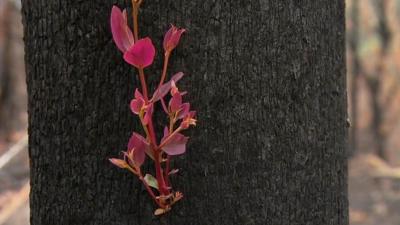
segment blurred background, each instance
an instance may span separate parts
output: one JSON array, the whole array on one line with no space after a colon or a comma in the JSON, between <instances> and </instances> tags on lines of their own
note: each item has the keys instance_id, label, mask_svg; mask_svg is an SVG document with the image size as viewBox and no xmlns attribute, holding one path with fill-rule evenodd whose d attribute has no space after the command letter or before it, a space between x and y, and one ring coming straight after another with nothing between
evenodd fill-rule
<instances>
[{"instance_id":1,"label":"blurred background","mask_svg":"<svg viewBox=\"0 0 400 225\"><path fill-rule=\"evenodd\" d=\"M28 204L29 192L29 165L27 149L27 138L26 134L27 122L27 99L24 64L23 34L21 21L20 6L20 0L0 0L0 225L29 225L29 208Z\"/></svg>"},{"instance_id":2,"label":"blurred background","mask_svg":"<svg viewBox=\"0 0 400 225\"><path fill-rule=\"evenodd\" d=\"M400 141L399 137L400 133L400 0L346 0L347 47L349 112L350 135L349 140L349 185L350 219L351 225L400 225ZM26 130L27 126L27 101L24 65L23 36L19 0L0 0L0 225L29 225L29 167Z\"/></svg>"},{"instance_id":3,"label":"blurred background","mask_svg":"<svg viewBox=\"0 0 400 225\"><path fill-rule=\"evenodd\" d=\"M349 115L351 126L349 144L349 192L351 225L400 225L400 104L400 0L347 0L347 21L347 56Z\"/></svg>"}]
</instances>

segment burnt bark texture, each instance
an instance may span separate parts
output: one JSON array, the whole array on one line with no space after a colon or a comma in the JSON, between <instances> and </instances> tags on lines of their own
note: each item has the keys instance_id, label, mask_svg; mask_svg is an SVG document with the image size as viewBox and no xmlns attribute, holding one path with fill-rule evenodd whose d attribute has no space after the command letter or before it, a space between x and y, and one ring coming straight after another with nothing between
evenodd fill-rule
<instances>
[{"instance_id":1,"label":"burnt bark texture","mask_svg":"<svg viewBox=\"0 0 400 225\"><path fill-rule=\"evenodd\" d=\"M322 0L318 1L232 0L227 1L145 0L141 12L141 36L151 36L159 48L165 31L171 22L188 29L171 65L171 73L183 70L187 75L181 83L181 89L190 91L187 96L198 111L199 125L192 132L187 154L174 161L174 167L181 169L181 173L174 179L174 185L185 194L184 200L178 203L170 214L160 219L153 216L154 205L135 177L113 167L106 159L123 151L132 130L140 131L137 121L130 113L128 104L138 83L133 69L124 63L111 38L109 19L112 4L128 7L128 2L111 0L97 1L23 0L28 89L29 93L29 124L31 169L31 225L78 224L92 225L141 224L197 225L253 224L348 225L346 144L347 128L345 62L345 50L344 1ZM145 70L152 84L156 84L163 53L158 52L157 61L151 69Z\"/></svg>"}]
</instances>

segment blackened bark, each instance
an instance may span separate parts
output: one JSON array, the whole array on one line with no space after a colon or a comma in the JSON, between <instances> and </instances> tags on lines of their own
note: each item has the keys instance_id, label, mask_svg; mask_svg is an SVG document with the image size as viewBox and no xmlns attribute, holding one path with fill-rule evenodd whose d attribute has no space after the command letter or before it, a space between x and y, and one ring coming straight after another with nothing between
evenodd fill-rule
<instances>
[{"instance_id":1,"label":"blackened bark","mask_svg":"<svg viewBox=\"0 0 400 225\"><path fill-rule=\"evenodd\" d=\"M267 224L276 225L285 224L348 225L346 149L346 103L344 45L344 0L300 1L236 0L225 1L145 0L141 17L142 36L151 35L159 46L163 32L171 21L188 29L181 47L174 57L172 71L182 70L188 74L182 83L199 114L199 125L193 132L188 154L174 162L175 167L181 168L182 173L174 180L175 186L185 193L186 198L174 208L173 212L160 220L152 216L154 206L135 178L112 167L106 159L122 150L132 129L140 130L130 113L127 105L135 87L132 71L121 59L120 54L112 42L108 22L111 5L117 1L67 1L23 0L29 93L30 133L30 155L32 163L31 225L76 224L159 224L182 225ZM147 70L148 76L153 80L159 69ZM155 66L160 65L161 53Z\"/></svg>"}]
</instances>

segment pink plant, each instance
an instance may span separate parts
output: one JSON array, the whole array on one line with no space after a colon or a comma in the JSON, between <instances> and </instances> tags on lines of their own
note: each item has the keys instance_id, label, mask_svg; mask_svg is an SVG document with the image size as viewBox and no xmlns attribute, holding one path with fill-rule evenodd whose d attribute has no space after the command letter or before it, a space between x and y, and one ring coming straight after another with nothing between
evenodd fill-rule
<instances>
[{"instance_id":1,"label":"pink plant","mask_svg":"<svg viewBox=\"0 0 400 225\"><path fill-rule=\"evenodd\" d=\"M146 38L136 41L136 42L129 50L125 52L124 57L125 61L130 64L136 67L136 68L140 68L142 69L151 65L153 62L155 55L155 48L150 38Z\"/></svg>"},{"instance_id":2,"label":"pink plant","mask_svg":"<svg viewBox=\"0 0 400 225\"><path fill-rule=\"evenodd\" d=\"M111 18L111 28L113 36L114 41L119 49L120 51L125 52L134 44L134 38L132 33L129 27L128 26L127 17L127 13L125 9L122 13L121 11L118 7L114 6L112 9Z\"/></svg>"},{"instance_id":3,"label":"pink plant","mask_svg":"<svg viewBox=\"0 0 400 225\"><path fill-rule=\"evenodd\" d=\"M163 44L165 52L171 52L179 43L181 36L186 30L184 29L179 29L173 25L171 25L171 27L167 32L165 35L164 41Z\"/></svg>"},{"instance_id":4,"label":"pink plant","mask_svg":"<svg viewBox=\"0 0 400 225\"><path fill-rule=\"evenodd\" d=\"M151 98L149 98L148 89L144 69L153 63L155 55L155 48L150 38L139 39L138 28L138 16L139 8L143 0L132 0L133 8L133 34L127 23L127 14L126 10L122 11L116 6L112 7L111 20L111 28L114 41L118 48L123 54L124 60L138 70L141 83L141 91L136 89L133 98L130 103L130 108L133 114L138 116L143 128L144 136L136 132L133 133L128 143L127 150L123 152L123 157L120 159L111 157L110 162L120 168L128 170L139 178L158 207L155 211L155 215L161 215L166 213L171 210L172 206L184 197L182 193L174 190L170 181L169 176L178 173L179 170L170 168L170 164L172 157L184 154L189 137L181 133L191 126L196 125L195 111L191 111L191 104L183 101L185 93L179 90L176 84L183 76L181 72L174 75L169 81L165 82L167 75L168 64L171 53L176 48L185 29L179 29L172 25L165 35L164 42L164 64L159 83ZM153 118L154 109L156 104L160 104L169 121L168 125L164 129L164 134L162 139L157 141L156 133ZM149 174L143 175L142 166L146 159L154 160L155 176ZM168 105L165 98L169 98Z\"/></svg>"}]
</instances>

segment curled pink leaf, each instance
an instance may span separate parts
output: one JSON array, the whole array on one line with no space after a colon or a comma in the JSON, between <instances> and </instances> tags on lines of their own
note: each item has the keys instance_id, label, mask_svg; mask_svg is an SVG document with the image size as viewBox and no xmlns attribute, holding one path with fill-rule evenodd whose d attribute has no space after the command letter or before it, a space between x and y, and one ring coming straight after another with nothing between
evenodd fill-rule
<instances>
[{"instance_id":1,"label":"curled pink leaf","mask_svg":"<svg viewBox=\"0 0 400 225\"><path fill-rule=\"evenodd\" d=\"M125 9L122 13L121 10L116 6L115 5L112 9L111 18L110 20L113 39L119 50L124 53L134 44L134 38L132 32L129 27L127 21L127 14Z\"/></svg>"},{"instance_id":2,"label":"curled pink leaf","mask_svg":"<svg viewBox=\"0 0 400 225\"><path fill-rule=\"evenodd\" d=\"M186 30L184 29L179 29L173 25L171 23L171 27L166 33L164 39L163 45L166 52L171 52L179 43L181 36Z\"/></svg>"},{"instance_id":3,"label":"curled pink leaf","mask_svg":"<svg viewBox=\"0 0 400 225\"><path fill-rule=\"evenodd\" d=\"M140 167L143 163L145 159L146 151L146 150L149 146L149 145L145 138L143 137L139 134L134 132L131 137L128 144L128 149L127 153L129 157L129 155L132 155L132 159L135 164L135 165Z\"/></svg>"},{"instance_id":4,"label":"curled pink leaf","mask_svg":"<svg viewBox=\"0 0 400 225\"><path fill-rule=\"evenodd\" d=\"M153 63L155 55L155 48L150 38L145 38L137 41L129 50L125 52L124 57L125 61L130 64L136 67L137 68L143 69L143 68L147 67Z\"/></svg>"},{"instance_id":5,"label":"curled pink leaf","mask_svg":"<svg viewBox=\"0 0 400 225\"><path fill-rule=\"evenodd\" d=\"M143 97L139 91L140 90L136 89L135 94L135 99L132 100L130 104L131 111L135 114L138 115L145 105L145 101Z\"/></svg>"}]
</instances>

